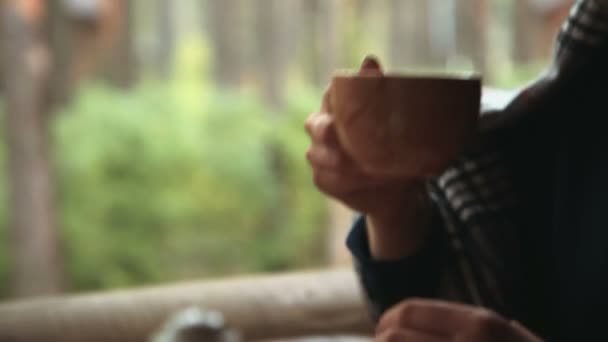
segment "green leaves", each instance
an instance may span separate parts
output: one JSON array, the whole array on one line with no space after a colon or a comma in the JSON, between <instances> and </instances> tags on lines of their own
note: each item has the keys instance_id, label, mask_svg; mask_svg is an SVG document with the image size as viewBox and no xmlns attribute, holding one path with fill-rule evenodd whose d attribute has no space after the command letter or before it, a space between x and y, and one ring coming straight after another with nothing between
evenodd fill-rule
<instances>
[{"instance_id":1,"label":"green leaves","mask_svg":"<svg viewBox=\"0 0 608 342\"><path fill-rule=\"evenodd\" d=\"M282 116L270 116L256 98L241 94L221 94L192 81L184 93L176 93L174 89L182 89L187 85L166 85L147 82L126 95L94 84L83 90L72 108L58 116L54 123L55 141L55 156L59 180L59 217L66 248L66 257L69 282L75 290L104 288L244 272L252 272L318 265L322 262L322 253L311 247L320 242L324 202L312 185L303 155L308 142L302 127L303 120L319 95L311 92L295 98ZM280 178L273 167L268 146L275 146L283 161ZM199 102L183 95L200 93Z\"/></svg>"}]
</instances>

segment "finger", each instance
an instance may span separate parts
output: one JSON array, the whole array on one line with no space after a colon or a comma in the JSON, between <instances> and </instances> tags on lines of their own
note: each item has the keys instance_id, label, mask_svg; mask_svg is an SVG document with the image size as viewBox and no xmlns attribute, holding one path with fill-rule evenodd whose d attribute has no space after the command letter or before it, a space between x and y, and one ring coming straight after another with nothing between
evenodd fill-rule
<instances>
[{"instance_id":1,"label":"finger","mask_svg":"<svg viewBox=\"0 0 608 342\"><path fill-rule=\"evenodd\" d=\"M339 173L330 171L322 170L315 170L313 174L313 181L316 187L322 192L330 196L337 198L341 198L350 192L354 191L359 185L354 182L346 182L343 176Z\"/></svg>"},{"instance_id":2,"label":"finger","mask_svg":"<svg viewBox=\"0 0 608 342\"><path fill-rule=\"evenodd\" d=\"M331 101L333 82L333 80L327 87L324 93L321 105L320 111L324 113L333 113L333 107Z\"/></svg>"},{"instance_id":3,"label":"finger","mask_svg":"<svg viewBox=\"0 0 608 342\"><path fill-rule=\"evenodd\" d=\"M377 336L375 339L376 342L446 342L451 341L443 337L430 334L423 332L410 329L396 329L394 330L388 330Z\"/></svg>"},{"instance_id":4,"label":"finger","mask_svg":"<svg viewBox=\"0 0 608 342\"><path fill-rule=\"evenodd\" d=\"M360 75L382 75L383 71L381 66L378 60L375 56L369 55L368 54L363 61L359 71Z\"/></svg>"},{"instance_id":5,"label":"finger","mask_svg":"<svg viewBox=\"0 0 608 342\"><path fill-rule=\"evenodd\" d=\"M314 170L313 179L314 183L320 190L329 195L334 197L341 198L349 197L358 193L368 191L373 192L373 190L379 187L379 183L354 171L336 171L329 169L318 168Z\"/></svg>"},{"instance_id":6,"label":"finger","mask_svg":"<svg viewBox=\"0 0 608 342\"><path fill-rule=\"evenodd\" d=\"M334 121L332 117L326 113L314 113L306 120L305 127L313 142L326 144L332 146L338 146L338 140Z\"/></svg>"},{"instance_id":7,"label":"finger","mask_svg":"<svg viewBox=\"0 0 608 342\"><path fill-rule=\"evenodd\" d=\"M312 132L313 126L315 126L317 121L323 114L320 112L314 112L309 115L305 121L305 129L308 134L312 137Z\"/></svg>"},{"instance_id":8,"label":"finger","mask_svg":"<svg viewBox=\"0 0 608 342\"><path fill-rule=\"evenodd\" d=\"M314 143L308 151L306 155L308 160L315 169L323 168L324 169L334 169L336 170L342 166L347 166L348 160L347 156L336 146L332 146L325 144Z\"/></svg>"},{"instance_id":9,"label":"finger","mask_svg":"<svg viewBox=\"0 0 608 342\"><path fill-rule=\"evenodd\" d=\"M487 313L489 316L489 311L476 308L471 306L443 301L422 299L413 299L405 301L391 309L381 318L377 328L378 333L390 328L395 327L407 328L430 332L444 336L454 336L461 330L473 324L477 324L477 320L484 319L483 315Z\"/></svg>"}]
</instances>

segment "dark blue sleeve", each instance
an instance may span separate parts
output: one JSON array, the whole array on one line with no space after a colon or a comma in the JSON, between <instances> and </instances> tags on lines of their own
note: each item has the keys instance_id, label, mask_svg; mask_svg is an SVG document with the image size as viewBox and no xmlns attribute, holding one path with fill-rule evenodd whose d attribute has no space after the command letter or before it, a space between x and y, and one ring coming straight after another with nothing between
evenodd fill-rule
<instances>
[{"instance_id":1,"label":"dark blue sleeve","mask_svg":"<svg viewBox=\"0 0 608 342\"><path fill-rule=\"evenodd\" d=\"M347 245L354 257L355 267L365 291L372 316L376 321L388 309L406 298L415 297L436 297L439 285L441 252L442 243L436 233L431 234L429 241L418 254L395 261L378 261L373 259L370 253L365 219L361 216L356 221L347 239Z\"/></svg>"}]
</instances>

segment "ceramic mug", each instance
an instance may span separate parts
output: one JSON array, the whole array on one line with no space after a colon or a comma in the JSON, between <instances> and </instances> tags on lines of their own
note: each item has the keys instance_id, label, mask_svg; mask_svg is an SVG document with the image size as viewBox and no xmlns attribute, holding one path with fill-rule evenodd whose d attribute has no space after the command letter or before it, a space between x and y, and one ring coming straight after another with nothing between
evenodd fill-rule
<instances>
[{"instance_id":1,"label":"ceramic mug","mask_svg":"<svg viewBox=\"0 0 608 342\"><path fill-rule=\"evenodd\" d=\"M480 112L481 90L481 79L477 76L444 76L368 75L340 73L335 75L332 81L330 102L332 115L334 115L338 138L346 151L361 168L368 174L380 177L407 178L426 178L434 176L445 170L461 153L477 132L477 120Z\"/></svg>"}]
</instances>

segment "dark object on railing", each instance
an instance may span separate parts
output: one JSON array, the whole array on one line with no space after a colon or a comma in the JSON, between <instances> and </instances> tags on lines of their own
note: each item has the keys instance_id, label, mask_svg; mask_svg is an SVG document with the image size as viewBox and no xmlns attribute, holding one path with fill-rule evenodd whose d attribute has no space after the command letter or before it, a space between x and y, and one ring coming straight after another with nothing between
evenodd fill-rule
<instances>
[{"instance_id":1,"label":"dark object on railing","mask_svg":"<svg viewBox=\"0 0 608 342\"><path fill-rule=\"evenodd\" d=\"M177 313L171 317L153 337L150 342L199 342L203 341L208 342L241 342L239 334L235 330L227 328L224 316L219 312L210 310L206 310L196 307L192 307Z\"/></svg>"}]
</instances>

